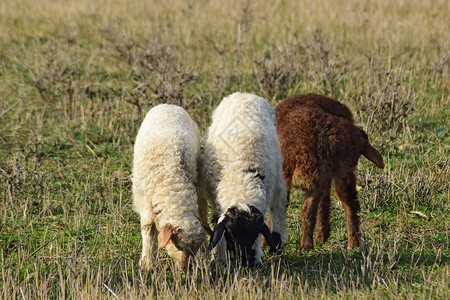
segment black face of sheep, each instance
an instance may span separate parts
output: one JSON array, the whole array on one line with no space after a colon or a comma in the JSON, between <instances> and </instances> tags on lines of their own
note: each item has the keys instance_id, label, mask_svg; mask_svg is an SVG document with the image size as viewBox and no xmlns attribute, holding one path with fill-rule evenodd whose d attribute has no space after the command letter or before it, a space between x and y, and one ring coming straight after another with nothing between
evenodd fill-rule
<instances>
[{"instance_id":1,"label":"black face of sheep","mask_svg":"<svg viewBox=\"0 0 450 300\"><path fill-rule=\"evenodd\" d=\"M272 252L276 251L276 245L273 241L272 236L268 227L264 220L264 215L255 206L249 206L249 211L243 210L235 206L229 208L217 225L213 233L209 247L210 250L214 248L221 239L225 237L228 252L232 253L237 260L243 265L254 265L256 258L255 242L259 235L262 234L268 242Z\"/></svg>"}]
</instances>

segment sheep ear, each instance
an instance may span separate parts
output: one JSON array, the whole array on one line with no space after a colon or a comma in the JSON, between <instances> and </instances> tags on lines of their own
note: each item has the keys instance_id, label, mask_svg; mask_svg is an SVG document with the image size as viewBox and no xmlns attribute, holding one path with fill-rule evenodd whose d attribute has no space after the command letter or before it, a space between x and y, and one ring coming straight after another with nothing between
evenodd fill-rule
<instances>
[{"instance_id":1,"label":"sheep ear","mask_svg":"<svg viewBox=\"0 0 450 300\"><path fill-rule=\"evenodd\" d=\"M165 247L169 242L173 234L174 230L173 226L170 224L166 224L162 229L158 235L158 249L161 249Z\"/></svg>"},{"instance_id":2,"label":"sheep ear","mask_svg":"<svg viewBox=\"0 0 450 300\"><path fill-rule=\"evenodd\" d=\"M264 237L270 248L270 252L275 252L277 247L276 246L274 243L270 230L267 225L268 224L263 223L261 226L261 233Z\"/></svg>"},{"instance_id":3,"label":"sheep ear","mask_svg":"<svg viewBox=\"0 0 450 300\"><path fill-rule=\"evenodd\" d=\"M212 234L211 241L210 239L210 244L208 248L210 250L212 250L222 238L224 236L226 228L224 221L223 221L219 223L218 223Z\"/></svg>"},{"instance_id":4,"label":"sheep ear","mask_svg":"<svg viewBox=\"0 0 450 300\"><path fill-rule=\"evenodd\" d=\"M363 154L366 158L372 162L378 167L382 169L384 168L384 164L383 159L381 155L373 146L369 144Z\"/></svg>"}]
</instances>

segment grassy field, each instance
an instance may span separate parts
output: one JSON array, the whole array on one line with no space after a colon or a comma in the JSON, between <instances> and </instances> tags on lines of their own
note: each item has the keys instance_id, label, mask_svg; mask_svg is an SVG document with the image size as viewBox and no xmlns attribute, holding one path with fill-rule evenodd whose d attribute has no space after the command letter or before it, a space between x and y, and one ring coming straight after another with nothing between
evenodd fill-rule
<instances>
[{"instance_id":1,"label":"grassy field","mask_svg":"<svg viewBox=\"0 0 450 300\"><path fill-rule=\"evenodd\" d=\"M279 299L355 298L450 299L449 197L450 165L449 99L450 85L450 2L446 0L427 1L417 0L262 1L88 0L19 0L0 2L0 251L1 258L0 299L110 298ZM264 96L273 106L292 94L315 92L335 97L350 107L358 124L367 131L372 143L383 155L387 167L381 171L362 157L358 169L363 242L360 250L346 250L345 214L338 200L333 202L331 239L324 245L307 254L299 250L301 193L292 193L289 214L290 233L286 250L282 255L264 257L265 266L258 270L231 270L219 279L208 273L208 255L199 256L199 268L187 273L175 270L164 252L151 272L142 274L137 267L141 248L139 218L132 210L131 180L132 150L138 127L148 109L157 104L165 102L181 105L200 123L204 134L213 109L222 98L235 91L247 91Z\"/></svg>"}]
</instances>

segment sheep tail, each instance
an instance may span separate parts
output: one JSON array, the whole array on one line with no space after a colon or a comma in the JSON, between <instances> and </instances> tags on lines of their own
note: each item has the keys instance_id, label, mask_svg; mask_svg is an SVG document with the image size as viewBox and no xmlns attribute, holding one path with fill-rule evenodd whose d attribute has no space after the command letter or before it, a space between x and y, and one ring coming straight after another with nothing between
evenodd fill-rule
<instances>
[{"instance_id":1,"label":"sheep tail","mask_svg":"<svg viewBox=\"0 0 450 300\"><path fill-rule=\"evenodd\" d=\"M372 162L378 167L382 169L384 168L384 163L383 159L381 155L372 145L368 144L367 148L366 149L363 154L364 158L365 157Z\"/></svg>"}]
</instances>

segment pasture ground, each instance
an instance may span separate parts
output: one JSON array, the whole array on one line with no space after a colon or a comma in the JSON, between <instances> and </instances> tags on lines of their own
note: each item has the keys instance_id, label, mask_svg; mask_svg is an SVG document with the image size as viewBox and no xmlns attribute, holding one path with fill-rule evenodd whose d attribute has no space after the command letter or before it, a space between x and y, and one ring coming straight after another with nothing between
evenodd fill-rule
<instances>
[{"instance_id":1,"label":"pasture ground","mask_svg":"<svg viewBox=\"0 0 450 300\"><path fill-rule=\"evenodd\" d=\"M417 0L260 1L176 0L159 1L79 0L19 0L0 2L0 299L106 298L283 299L351 298L450 299L449 198L449 124L450 4L448 0L425 1ZM332 235L328 243L307 254L299 251L301 194L293 193L289 212L290 236L285 252L277 256L265 256L265 266L258 270L231 271L224 277L215 279L206 271L207 257L199 257L200 268L188 273L176 271L164 252L151 272L142 274L137 267L141 246L138 216L132 210L131 177L132 149L139 124L149 107L164 102L180 104L200 123L203 135L213 109L224 96L238 90L260 94L274 106L289 95L314 92L335 97L350 107L358 124L368 132L371 141L384 157L387 168L381 171L362 157L358 169L363 241L360 250L346 250L345 217L339 202L333 200Z\"/></svg>"}]
</instances>

